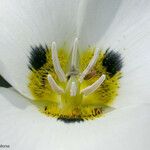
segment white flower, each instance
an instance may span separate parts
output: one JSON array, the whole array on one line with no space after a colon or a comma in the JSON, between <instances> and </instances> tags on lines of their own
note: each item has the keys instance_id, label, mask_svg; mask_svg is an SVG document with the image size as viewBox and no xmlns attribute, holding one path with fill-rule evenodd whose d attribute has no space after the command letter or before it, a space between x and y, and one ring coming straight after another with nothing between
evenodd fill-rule
<instances>
[{"instance_id":1,"label":"white flower","mask_svg":"<svg viewBox=\"0 0 150 150\"><path fill-rule=\"evenodd\" d=\"M34 149L39 150L43 149L62 150L76 149L97 150L101 149L106 150L112 149L139 150L148 150L150 146L149 140L150 136L150 105L149 107L150 97L149 86L150 82L149 78L150 74L149 68L150 64L150 53L149 49L150 45L150 0L60 0L1 0L0 3L0 73L14 88L5 89L0 87L0 144L10 145L10 149L20 150L21 149ZM28 65L28 55L31 45L46 44L55 40L59 47L66 41L69 47L77 36L79 37L80 45L80 49L85 49L90 45L105 49L109 47L113 49L118 49L124 58L123 79L122 77L120 92L113 106L116 109L103 117L93 121L87 121L82 123L68 124L51 119L39 113L34 105L32 105L29 101L14 90L15 89L25 96L30 97L27 85L27 76L29 72Z\"/></svg>"}]
</instances>

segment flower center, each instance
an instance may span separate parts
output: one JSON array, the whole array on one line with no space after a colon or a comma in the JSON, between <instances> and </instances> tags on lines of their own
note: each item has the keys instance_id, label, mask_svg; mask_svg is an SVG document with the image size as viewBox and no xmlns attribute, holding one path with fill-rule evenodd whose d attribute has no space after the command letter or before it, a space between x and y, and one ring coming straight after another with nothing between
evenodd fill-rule
<instances>
[{"instance_id":1,"label":"flower center","mask_svg":"<svg viewBox=\"0 0 150 150\"><path fill-rule=\"evenodd\" d=\"M35 100L35 102L42 112L50 116L56 117L66 122L73 121L82 121L86 119L92 119L96 117L101 116L104 111L109 109L112 102L118 93L119 84L119 80L121 76L122 59L121 58L120 53L108 50L105 53L98 48L90 48L83 52L78 52L78 39L76 38L74 42L72 50L69 56L68 53L64 48L57 50L56 43L52 42L51 50L46 45L46 48L40 45L39 47L32 48L31 55L29 60L30 64L29 67L31 71L29 78L29 88Z\"/></svg>"}]
</instances>

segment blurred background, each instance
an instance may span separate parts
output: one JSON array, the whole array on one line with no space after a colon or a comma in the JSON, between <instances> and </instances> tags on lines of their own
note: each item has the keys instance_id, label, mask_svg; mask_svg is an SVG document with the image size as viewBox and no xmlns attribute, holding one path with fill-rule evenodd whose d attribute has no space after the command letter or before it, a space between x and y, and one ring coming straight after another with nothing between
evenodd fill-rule
<instances>
[{"instance_id":1,"label":"blurred background","mask_svg":"<svg viewBox=\"0 0 150 150\"><path fill-rule=\"evenodd\" d=\"M11 86L0 74L0 87L4 87L7 88L11 87Z\"/></svg>"}]
</instances>

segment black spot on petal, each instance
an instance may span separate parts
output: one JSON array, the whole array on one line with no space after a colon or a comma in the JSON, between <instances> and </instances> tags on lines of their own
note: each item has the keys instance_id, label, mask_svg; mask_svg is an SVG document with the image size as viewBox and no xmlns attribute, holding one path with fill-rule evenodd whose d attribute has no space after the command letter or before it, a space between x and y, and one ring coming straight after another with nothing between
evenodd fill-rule
<instances>
[{"instance_id":1,"label":"black spot on petal","mask_svg":"<svg viewBox=\"0 0 150 150\"><path fill-rule=\"evenodd\" d=\"M30 70L34 69L37 70L41 68L46 62L47 61L46 58L46 53L48 49L46 45L45 48L41 45L38 46L32 47L31 46L32 51L31 49L29 60L29 65L28 66Z\"/></svg>"},{"instance_id":2,"label":"black spot on petal","mask_svg":"<svg viewBox=\"0 0 150 150\"><path fill-rule=\"evenodd\" d=\"M120 71L123 66L123 60L120 53L118 52L114 52L116 51L110 50L109 49L105 52L104 57L102 64L106 69L106 70L110 75L111 76L115 75L118 71Z\"/></svg>"},{"instance_id":3,"label":"black spot on petal","mask_svg":"<svg viewBox=\"0 0 150 150\"><path fill-rule=\"evenodd\" d=\"M72 123L79 122L77 123L82 122L85 120L81 118L69 118L63 117L59 117L57 120L63 121L65 123Z\"/></svg>"}]
</instances>

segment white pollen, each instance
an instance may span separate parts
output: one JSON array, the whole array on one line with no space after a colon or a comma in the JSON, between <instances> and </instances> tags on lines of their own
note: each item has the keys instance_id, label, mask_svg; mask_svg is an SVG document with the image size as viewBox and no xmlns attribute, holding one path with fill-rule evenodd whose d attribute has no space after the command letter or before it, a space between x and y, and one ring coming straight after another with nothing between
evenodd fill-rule
<instances>
[{"instance_id":1,"label":"white pollen","mask_svg":"<svg viewBox=\"0 0 150 150\"><path fill-rule=\"evenodd\" d=\"M66 82L66 78L65 74L60 65L60 63L58 57L57 51L56 44L55 42L52 42L52 49L51 47L52 53L52 59L55 71L60 81Z\"/></svg>"},{"instance_id":2,"label":"white pollen","mask_svg":"<svg viewBox=\"0 0 150 150\"><path fill-rule=\"evenodd\" d=\"M104 74L100 77L100 78L91 85L82 90L81 93L86 96L92 93L98 89L99 87L104 81L106 77Z\"/></svg>"},{"instance_id":3,"label":"white pollen","mask_svg":"<svg viewBox=\"0 0 150 150\"><path fill-rule=\"evenodd\" d=\"M53 91L61 95L62 94L64 94L64 90L58 85L50 74L49 74L47 78L48 78L49 83Z\"/></svg>"},{"instance_id":4,"label":"white pollen","mask_svg":"<svg viewBox=\"0 0 150 150\"><path fill-rule=\"evenodd\" d=\"M77 56L78 50L77 52L78 48L78 38L75 38L73 48L72 53L71 66L76 68L77 60L78 60Z\"/></svg>"},{"instance_id":5,"label":"white pollen","mask_svg":"<svg viewBox=\"0 0 150 150\"><path fill-rule=\"evenodd\" d=\"M79 81L82 82L84 78L89 72L96 63L99 56L100 50L97 48L94 53L94 56L93 57L89 63L87 67L81 74L79 78Z\"/></svg>"}]
</instances>

